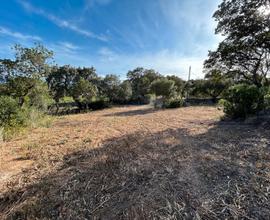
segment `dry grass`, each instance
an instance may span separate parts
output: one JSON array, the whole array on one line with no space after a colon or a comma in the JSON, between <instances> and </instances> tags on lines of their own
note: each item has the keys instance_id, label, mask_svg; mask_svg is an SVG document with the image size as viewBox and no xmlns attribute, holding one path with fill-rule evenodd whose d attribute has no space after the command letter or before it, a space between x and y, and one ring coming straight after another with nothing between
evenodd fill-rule
<instances>
[{"instance_id":1,"label":"dry grass","mask_svg":"<svg viewBox=\"0 0 270 220\"><path fill-rule=\"evenodd\" d=\"M52 127L35 129L26 136L18 138L1 146L0 171L3 175L0 179L0 218L6 219L223 219L227 218L256 219L269 219L270 213L270 130L265 127L241 122L218 122L222 113L211 107L192 107L173 110L164 110L156 111L148 107L134 107L116 108L92 113L61 117L55 121Z\"/></svg>"}]
</instances>

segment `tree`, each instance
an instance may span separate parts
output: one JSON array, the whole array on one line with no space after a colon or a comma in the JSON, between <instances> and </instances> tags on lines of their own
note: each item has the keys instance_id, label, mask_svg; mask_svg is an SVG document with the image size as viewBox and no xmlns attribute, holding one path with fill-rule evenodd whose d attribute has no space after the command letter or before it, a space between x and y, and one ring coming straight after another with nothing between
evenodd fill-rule
<instances>
[{"instance_id":1,"label":"tree","mask_svg":"<svg viewBox=\"0 0 270 220\"><path fill-rule=\"evenodd\" d=\"M93 97L95 96L97 92L97 88L90 82L81 77L76 81L73 83L71 90L71 94L73 98L77 104L80 110L85 109L86 109L88 104L92 101Z\"/></svg>"},{"instance_id":2,"label":"tree","mask_svg":"<svg viewBox=\"0 0 270 220\"><path fill-rule=\"evenodd\" d=\"M58 67L57 66L53 67L51 72L50 72L46 78L47 83L52 97L56 103L56 107L58 112L60 99L68 95L72 96L70 94L72 86L75 77L77 74L77 69L67 65L64 66Z\"/></svg>"},{"instance_id":3,"label":"tree","mask_svg":"<svg viewBox=\"0 0 270 220\"><path fill-rule=\"evenodd\" d=\"M219 70L213 70L211 71L205 75L205 80L203 84L202 91L203 92L211 97L212 97L214 103L217 99L222 93L230 84L230 83L229 79L225 78Z\"/></svg>"},{"instance_id":4,"label":"tree","mask_svg":"<svg viewBox=\"0 0 270 220\"><path fill-rule=\"evenodd\" d=\"M161 75L153 70L149 70L139 67L127 73L128 82L129 81L130 82L132 89L132 99L135 101L140 102L140 103L145 101L146 97L150 92L150 87L152 82L157 79L162 77L161 76Z\"/></svg>"},{"instance_id":5,"label":"tree","mask_svg":"<svg viewBox=\"0 0 270 220\"><path fill-rule=\"evenodd\" d=\"M154 81L151 85L151 91L157 96L162 96L162 98L167 98L171 97L174 92L174 81L166 79L167 78L161 78L163 79L158 79Z\"/></svg>"},{"instance_id":6,"label":"tree","mask_svg":"<svg viewBox=\"0 0 270 220\"><path fill-rule=\"evenodd\" d=\"M195 80L191 80L186 84L185 89L187 92L188 90L189 95L200 98L204 98L208 95L206 91L206 87L205 85L206 81L203 79L197 79Z\"/></svg>"},{"instance_id":7,"label":"tree","mask_svg":"<svg viewBox=\"0 0 270 220\"><path fill-rule=\"evenodd\" d=\"M185 85L185 81L179 77L174 75L170 75L172 76L167 76L167 79L174 81L175 89L176 93L182 97L184 96Z\"/></svg>"},{"instance_id":8,"label":"tree","mask_svg":"<svg viewBox=\"0 0 270 220\"><path fill-rule=\"evenodd\" d=\"M117 95L117 102L121 104L126 103L131 99L132 95L132 88L130 82L126 80L127 81L124 81L120 84Z\"/></svg>"},{"instance_id":9,"label":"tree","mask_svg":"<svg viewBox=\"0 0 270 220\"><path fill-rule=\"evenodd\" d=\"M270 13L266 12L269 7L269 0L258 0L254 1L248 0L223 0L219 7L219 9L215 12L214 17L218 23L215 33L224 35L225 39L220 43L216 51L210 51L208 60L205 61L205 67L208 69L217 68L237 81L245 81L260 87L264 86L268 80L267 75L269 74L270 62L270 32L269 28L270 24Z\"/></svg>"},{"instance_id":10,"label":"tree","mask_svg":"<svg viewBox=\"0 0 270 220\"><path fill-rule=\"evenodd\" d=\"M115 102L117 100L118 96L119 89L121 82L118 76L111 74L107 75L106 75L102 82L102 90L105 95L105 96L109 98L111 102Z\"/></svg>"},{"instance_id":11,"label":"tree","mask_svg":"<svg viewBox=\"0 0 270 220\"><path fill-rule=\"evenodd\" d=\"M48 61L52 58L53 52L47 49L40 44L38 44L34 47L30 48L23 47L20 45L15 45L15 60L5 59L0 60L0 77L2 83L6 84L6 94L19 99L18 104L21 106L25 103L25 98L29 93L35 86L38 81L43 77L47 76L50 71L50 66Z\"/></svg>"}]
</instances>

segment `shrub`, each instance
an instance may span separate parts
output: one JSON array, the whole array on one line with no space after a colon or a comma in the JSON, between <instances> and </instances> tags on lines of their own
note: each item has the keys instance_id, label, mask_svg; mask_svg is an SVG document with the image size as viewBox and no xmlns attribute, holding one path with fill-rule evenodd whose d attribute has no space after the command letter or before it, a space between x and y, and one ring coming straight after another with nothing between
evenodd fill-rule
<instances>
[{"instance_id":1,"label":"shrub","mask_svg":"<svg viewBox=\"0 0 270 220\"><path fill-rule=\"evenodd\" d=\"M93 101L88 104L88 108L92 110L99 110L104 109L110 107L110 104L108 100L103 98L95 101Z\"/></svg>"},{"instance_id":2,"label":"shrub","mask_svg":"<svg viewBox=\"0 0 270 220\"><path fill-rule=\"evenodd\" d=\"M23 111L25 112L24 114L27 118L27 119L26 123L27 127L33 128L40 127L50 127L50 126L52 122L53 118L42 111L41 110L34 107L29 107L31 108L27 108Z\"/></svg>"},{"instance_id":3,"label":"shrub","mask_svg":"<svg viewBox=\"0 0 270 220\"><path fill-rule=\"evenodd\" d=\"M224 96L224 100L222 100L222 103L224 107L224 112L225 112L227 116L234 118L245 118L249 115L250 115L254 114L263 109L263 92L258 88L254 85L239 84L229 88L225 93Z\"/></svg>"},{"instance_id":4,"label":"shrub","mask_svg":"<svg viewBox=\"0 0 270 220\"><path fill-rule=\"evenodd\" d=\"M0 96L0 126L2 127L16 125L23 125L25 121L24 116L23 118L23 113L20 109L16 100L10 97L6 96Z\"/></svg>"},{"instance_id":5,"label":"shrub","mask_svg":"<svg viewBox=\"0 0 270 220\"><path fill-rule=\"evenodd\" d=\"M165 101L164 106L166 108L176 108L183 107L184 105L184 100L181 98L174 98L172 99L167 100L169 101Z\"/></svg>"},{"instance_id":6,"label":"shrub","mask_svg":"<svg viewBox=\"0 0 270 220\"><path fill-rule=\"evenodd\" d=\"M22 127L26 125L26 118L27 118L23 111L22 111L18 105L18 102L14 99L10 97L6 96L0 96L0 121L1 135L1 139L5 139L13 133L18 130Z\"/></svg>"}]
</instances>

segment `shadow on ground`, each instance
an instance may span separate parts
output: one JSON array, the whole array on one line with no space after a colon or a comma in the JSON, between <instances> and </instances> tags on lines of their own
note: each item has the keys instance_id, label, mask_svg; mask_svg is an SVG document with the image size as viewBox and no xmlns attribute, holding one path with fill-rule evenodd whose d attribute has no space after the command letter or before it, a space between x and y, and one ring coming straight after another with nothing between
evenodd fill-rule
<instances>
[{"instance_id":1,"label":"shadow on ground","mask_svg":"<svg viewBox=\"0 0 270 220\"><path fill-rule=\"evenodd\" d=\"M144 115L152 113L159 111L161 111L161 110L149 107L150 108L136 109L138 110L125 111L113 113L107 114L104 116L117 116L122 117L131 116Z\"/></svg>"},{"instance_id":2,"label":"shadow on ground","mask_svg":"<svg viewBox=\"0 0 270 220\"><path fill-rule=\"evenodd\" d=\"M255 127L248 124L223 122L216 124L204 134L191 135L189 131L184 129L170 129L157 133L136 133L107 141L101 148L80 151L66 156L62 166L57 171L40 179L37 184L31 185L26 188L11 190L0 198L0 212L3 218L18 219L128 219L223 219L227 218L246 219L268 219L270 214L270 132L261 127Z\"/></svg>"}]
</instances>

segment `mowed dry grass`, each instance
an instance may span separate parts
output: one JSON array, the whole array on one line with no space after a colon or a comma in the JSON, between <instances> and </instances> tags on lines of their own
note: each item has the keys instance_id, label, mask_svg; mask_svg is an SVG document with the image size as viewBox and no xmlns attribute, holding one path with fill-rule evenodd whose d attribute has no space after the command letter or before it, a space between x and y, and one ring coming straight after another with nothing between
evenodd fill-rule
<instances>
[{"instance_id":1,"label":"mowed dry grass","mask_svg":"<svg viewBox=\"0 0 270 220\"><path fill-rule=\"evenodd\" d=\"M148 106L127 106L84 114L72 115L57 118L50 128L38 128L1 146L0 179L0 219L140 219L217 219L224 218L269 219L270 213L270 127L239 122L220 122L222 112L213 107L191 107L169 110L155 110Z\"/></svg>"}]
</instances>

